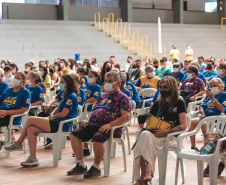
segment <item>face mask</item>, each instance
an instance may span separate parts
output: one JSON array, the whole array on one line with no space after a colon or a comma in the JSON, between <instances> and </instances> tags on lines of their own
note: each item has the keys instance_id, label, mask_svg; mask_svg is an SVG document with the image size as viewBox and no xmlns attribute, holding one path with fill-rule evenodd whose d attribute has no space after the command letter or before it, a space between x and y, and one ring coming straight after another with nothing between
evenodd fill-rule
<instances>
[{"instance_id":1,"label":"face mask","mask_svg":"<svg viewBox=\"0 0 226 185\"><path fill-rule=\"evenodd\" d=\"M58 66L55 66L55 69L58 70Z\"/></svg>"},{"instance_id":2,"label":"face mask","mask_svg":"<svg viewBox=\"0 0 226 185\"><path fill-rule=\"evenodd\" d=\"M20 86L20 82L22 82L18 79L14 78L13 81L13 86L16 87Z\"/></svg>"},{"instance_id":3,"label":"face mask","mask_svg":"<svg viewBox=\"0 0 226 185\"><path fill-rule=\"evenodd\" d=\"M179 68L173 68L173 70L175 73L179 72Z\"/></svg>"},{"instance_id":4,"label":"face mask","mask_svg":"<svg viewBox=\"0 0 226 185\"><path fill-rule=\"evenodd\" d=\"M218 69L217 71L217 75L222 75L224 73L222 69Z\"/></svg>"},{"instance_id":5,"label":"face mask","mask_svg":"<svg viewBox=\"0 0 226 185\"><path fill-rule=\"evenodd\" d=\"M65 65L62 63L60 63L60 66L63 67Z\"/></svg>"},{"instance_id":6,"label":"face mask","mask_svg":"<svg viewBox=\"0 0 226 185\"><path fill-rule=\"evenodd\" d=\"M60 83L60 85L59 86L61 91L65 92L66 91L65 84Z\"/></svg>"},{"instance_id":7,"label":"face mask","mask_svg":"<svg viewBox=\"0 0 226 185\"><path fill-rule=\"evenodd\" d=\"M10 72L14 74L16 71L17 70L13 70Z\"/></svg>"},{"instance_id":8,"label":"face mask","mask_svg":"<svg viewBox=\"0 0 226 185\"><path fill-rule=\"evenodd\" d=\"M29 68L25 68L25 71L28 72L29 72Z\"/></svg>"},{"instance_id":9,"label":"face mask","mask_svg":"<svg viewBox=\"0 0 226 185\"><path fill-rule=\"evenodd\" d=\"M111 71L111 67L107 67L106 70L106 72L110 72Z\"/></svg>"},{"instance_id":10,"label":"face mask","mask_svg":"<svg viewBox=\"0 0 226 185\"><path fill-rule=\"evenodd\" d=\"M106 92L110 92L114 90L113 85L114 83L105 83L104 87ZM116 82L115 82L116 83Z\"/></svg>"},{"instance_id":11,"label":"face mask","mask_svg":"<svg viewBox=\"0 0 226 185\"><path fill-rule=\"evenodd\" d=\"M83 67L86 71L87 67L87 66L83 66Z\"/></svg>"},{"instance_id":12,"label":"face mask","mask_svg":"<svg viewBox=\"0 0 226 185\"><path fill-rule=\"evenodd\" d=\"M94 82L94 78L88 78L88 80L87 80L89 84L92 84Z\"/></svg>"},{"instance_id":13,"label":"face mask","mask_svg":"<svg viewBox=\"0 0 226 185\"><path fill-rule=\"evenodd\" d=\"M148 73L148 74L152 79L155 75L155 72L152 72Z\"/></svg>"},{"instance_id":14,"label":"face mask","mask_svg":"<svg viewBox=\"0 0 226 185\"><path fill-rule=\"evenodd\" d=\"M27 80L27 83L30 87L32 84L30 80Z\"/></svg>"},{"instance_id":15,"label":"face mask","mask_svg":"<svg viewBox=\"0 0 226 185\"><path fill-rule=\"evenodd\" d=\"M187 73L187 79L192 79L193 78L193 74L191 73Z\"/></svg>"},{"instance_id":16,"label":"face mask","mask_svg":"<svg viewBox=\"0 0 226 185\"><path fill-rule=\"evenodd\" d=\"M6 73L4 76L5 78L9 78L9 77Z\"/></svg>"},{"instance_id":17,"label":"face mask","mask_svg":"<svg viewBox=\"0 0 226 185\"><path fill-rule=\"evenodd\" d=\"M160 90L160 93L163 98L165 98L169 96L170 95L170 91Z\"/></svg>"},{"instance_id":18,"label":"face mask","mask_svg":"<svg viewBox=\"0 0 226 185\"><path fill-rule=\"evenodd\" d=\"M160 65L161 68L165 68L165 66L164 65Z\"/></svg>"},{"instance_id":19,"label":"face mask","mask_svg":"<svg viewBox=\"0 0 226 185\"><path fill-rule=\"evenodd\" d=\"M134 69L136 69L136 66L131 67Z\"/></svg>"},{"instance_id":20,"label":"face mask","mask_svg":"<svg viewBox=\"0 0 226 185\"><path fill-rule=\"evenodd\" d=\"M159 66L154 66L155 69L159 68L157 67Z\"/></svg>"},{"instance_id":21,"label":"face mask","mask_svg":"<svg viewBox=\"0 0 226 185\"><path fill-rule=\"evenodd\" d=\"M42 72L41 70L41 76L45 75L44 74L43 70Z\"/></svg>"},{"instance_id":22,"label":"face mask","mask_svg":"<svg viewBox=\"0 0 226 185\"><path fill-rule=\"evenodd\" d=\"M4 68L5 66L5 64L1 64L1 67Z\"/></svg>"},{"instance_id":23,"label":"face mask","mask_svg":"<svg viewBox=\"0 0 226 185\"><path fill-rule=\"evenodd\" d=\"M212 65L211 64L207 64L207 68L205 69L210 70L212 69Z\"/></svg>"},{"instance_id":24,"label":"face mask","mask_svg":"<svg viewBox=\"0 0 226 185\"><path fill-rule=\"evenodd\" d=\"M219 92L218 87L212 87L211 89L211 93L212 92L214 96L219 94Z\"/></svg>"},{"instance_id":25,"label":"face mask","mask_svg":"<svg viewBox=\"0 0 226 185\"><path fill-rule=\"evenodd\" d=\"M49 69L49 72L52 73L53 73L53 69Z\"/></svg>"}]
</instances>

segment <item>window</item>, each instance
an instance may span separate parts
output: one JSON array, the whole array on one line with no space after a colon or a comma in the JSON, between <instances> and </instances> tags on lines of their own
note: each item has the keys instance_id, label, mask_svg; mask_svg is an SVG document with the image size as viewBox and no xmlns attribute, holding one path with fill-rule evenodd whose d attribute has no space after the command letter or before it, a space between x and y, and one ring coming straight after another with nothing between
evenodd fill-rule
<instances>
[{"instance_id":1,"label":"window","mask_svg":"<svg viewBox=\"0 0 226 185\"><path fill-rule=\"evenodd\" d=\"M75 5L80 6L89 6L104 7L119 7L119 0L75 0ZM73 3L72 0L71 3Z\"/></svg>"},{"instance_id":2,"label":"window","mask_svg":"<svg viewBox=\"0 0 226 185\"><path fill-rule=\"evenodd\" d=\"M206 2L205 5L205 12L217 12L217 1L215 0L211 0L210 2Z\"/></svg>"}]
</instances>

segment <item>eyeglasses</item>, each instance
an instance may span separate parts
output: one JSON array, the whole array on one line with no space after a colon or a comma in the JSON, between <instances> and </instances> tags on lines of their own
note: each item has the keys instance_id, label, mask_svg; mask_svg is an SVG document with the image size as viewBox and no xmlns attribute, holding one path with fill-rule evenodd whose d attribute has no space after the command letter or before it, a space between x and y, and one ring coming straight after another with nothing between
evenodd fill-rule
<instances>
[{"instance_id":1,"label":"eyeglasses","mask_svg":"<svg viewBox=\"0 0 226 185\"><path fill-rule=\"evenodd\" d=\"M169 89L168 86L164 85L162 86L161 84L159 87L160 90L168 90Z\"/></svg>"}]
</instances>

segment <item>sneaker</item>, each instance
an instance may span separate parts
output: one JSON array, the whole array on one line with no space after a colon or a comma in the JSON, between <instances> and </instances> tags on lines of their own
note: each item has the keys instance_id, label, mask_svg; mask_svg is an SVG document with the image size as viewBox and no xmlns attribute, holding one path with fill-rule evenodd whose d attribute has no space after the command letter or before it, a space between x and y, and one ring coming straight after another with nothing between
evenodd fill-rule
<instances>
[{"instance_id":1,"label":"sneaker","mask_svg":"<svg viewBox=\"0 0 226 185\"><path fill-rule=\"evenodd\" d=\"M209 166L208 164L206 168L205 167L203 174L204 172L204 177L209 177Z\"/></svg>"},{"instance_id":2,"label":"sneaker","mask_svg":"<svg viewBox=\"0 0 226 185\"><path fill-rule=\"evenodd\" d=\"M101 171L100 170L93 166L91 166L91 168L85 173L83 177L87 179L89 178L93 178L97 177L101 175Z\"/></svg>"},{"instance_id":3,"label":"sneaker","mask_svg":"<svg viewBox=\"0 0 226 185\"><path fill-rule=\"evenodd\" d=\"M35 166L39 165L39 163L37 159L38 158L33 159L29 156L26 160L25 162L21 162L21 166L27 167L30 166Z\"/></svg>"},{"instance_id":4,"label":"sneaker","mask_svg":"<svg viewBox=\"0 0 226 185\"><path fill-rule=\"evenodd\" d=\"M23 150L23 146L18 146L16 141L13 141L11 145L7 146L5 146L5 150L13 151L17 151L15 150L19 151Z\"/></svg>"},{"instance_id":5,"label":"sneaker","mask_svg":"<svg viewBox=\"0 0 226 185\"><path fill-rule=\"evenodd\" d=\"M88 148L87 150L86 147L83 151L83 155L86 156L90 156L90 152Z\"/></svg>"},{"instance_id":6,"label":"sneaker","mask_svg":"<svg viewBox=\"0 0 226 185\"><path fill-rule=\"evenodd\" d=\"M74 175L83 174L87 171L87 167L80 166L78 162L75 167L66 173L69 175Z\"/></svg>"},{"instance_id":7,"label":"sneaker","mask_svg":"<svg viewBox=\"0 0 226 185\"><path fill-rule=\"evenodd\" d=\"M218 176L220 176L223 171L225 167L225 166L221 161L218 166Z\"/></svg>"},{"instance_id":8,"label":"sneaker","mask_svg":"<svg viewBox=\"0 0 226 185\"><path fill-rule=\"evenodd\" d=\"M45 149L49 149L53 144L51 139L49 138L46 139L46 144L44 146Z\"/></svg>"},{"instance_id":9,"label":"sneaker","mask_svg":"<svg viewBox=\"0 0 226 185\"><path fill-rule=\"evenodd\" d=\"M196 147L191 147L191 149L197 151L195 152L199 152L199 149Z\"/></svg>"}]
</instances>

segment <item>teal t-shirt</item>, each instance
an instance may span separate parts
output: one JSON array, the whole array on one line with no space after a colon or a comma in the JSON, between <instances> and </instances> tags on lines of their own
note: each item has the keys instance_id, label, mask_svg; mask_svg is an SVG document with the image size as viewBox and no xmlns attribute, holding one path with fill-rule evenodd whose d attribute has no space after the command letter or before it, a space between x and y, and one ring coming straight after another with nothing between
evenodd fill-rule
<instances>
[{"instance_id":1,"label":"teal t-shirt","mask_svg":"<svg viewBox=\"0 0 226 185\"><path fill-rule=\"evenodd\" d=\"M161 80L163 76L165 73L171 73L171 69L167 68L157 68L156 73L157 77L158 76Z\"/></svg>"}]
</instances>

